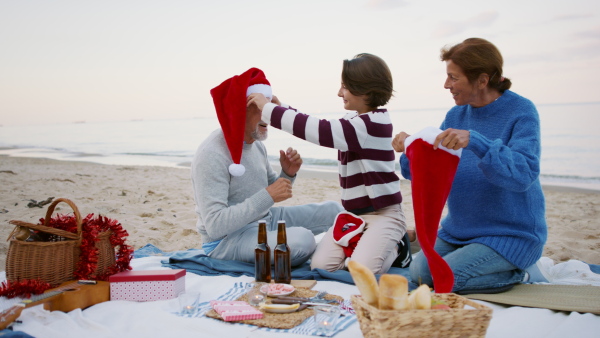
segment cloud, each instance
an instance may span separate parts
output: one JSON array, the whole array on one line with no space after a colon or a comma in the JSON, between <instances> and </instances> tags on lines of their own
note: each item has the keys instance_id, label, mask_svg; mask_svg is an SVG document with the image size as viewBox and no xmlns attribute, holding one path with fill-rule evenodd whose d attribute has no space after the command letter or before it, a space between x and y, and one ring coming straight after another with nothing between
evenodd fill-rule
<instances>
[{"instance_id":1,"label":"cloud","mask_svg":"<svg viewBox=\"0 0 600 338\"><path fill-rule=\"evenodd\" d=\"M585 64L580 62L586 62L600 59L600 41L587 41L569 47L559 48L551 52L535 52L527 53L525 52L516 54L506 55L505 60L513 66L530 64L535 65L540 65L540 63L560 65L571 67L578 65Z\"/></svg>"},{"instance_id":2,"label":"cloud","mask_svg":"<svg viewBox=\"0 0 600 338\"><path fill-rule=\"evenodd\" d=\"M587 19L592 17L595 15L589 14L562 14L564 15L559 15L552 18L551 20L554 21L570 21L574 20Z\"/></svg>"},{"instance_id":3,"label":"cloud","mask_svg":"<svg viewBox=\"0 0 600 338\"><path fill-rule=\"evenodd\" d=\"M408 1L404 0L369 0L367 6L370 7L377 9L390 9L404 6L408 5Z\"/></svg>"},{"instance_id":4,"label":"cloud","mask_svg":"<svg viewBox=\"0 0 600 338\"><path fill-rule=\"evenodd\" d=\"M435 30L433 34L435 38L443 38L458 34L472 27L483 27L490 26L499 16L497 11L487 11L467 19L463 21L450 21L442 22Z\"/></svg>"},{"instance_id":5,"label":"cloud","mask_svg":"<svg viewBox=\"0 0 600 338\"><path fill-rule=\"evenodd\" d=\"M573 48L570 54L575 59L595 59L597 60L600 56L600 41L593 41L591 42L583 43ZM593 37L598 38L597 35Z\"/></svg>"},{"instance_id":6,"label":"cloud","mask_svg":"<svg viewBox=\"0 0 600 338\"><path fill-rule=\"evenodd\" d=\"M596 27L586 30L575 33L576 36L579 37L597 39L595 40L600 39L600 26L596 26Z\"/></svg>"}]
</instances>

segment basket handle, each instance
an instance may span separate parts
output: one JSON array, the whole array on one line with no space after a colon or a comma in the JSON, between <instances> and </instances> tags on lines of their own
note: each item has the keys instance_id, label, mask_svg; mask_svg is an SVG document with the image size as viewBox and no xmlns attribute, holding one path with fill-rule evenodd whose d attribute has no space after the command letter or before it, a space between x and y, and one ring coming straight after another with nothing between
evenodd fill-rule
<instances>
[{"instance_id":1,"label":"basket handle","mask_svg":"<svg viewBox=\"0 0 600 338\"><path fill-rule=\"evenodd\" d=\"M51 203L47 210L44 222L44 225L49 224L53 213L56 206L61 202L63 202L69 205L73 211L75 218L77 226L77 236L72 239L77 239L81 236L82 228L82 218L79 210L77 206L71 200L64 198L58 198Z\"/></svg>"},{"instance_id":2,"label":"basket handle","mask_svg":"<svg viewBox=\"0 0 600 338\"><path fill-rule=\"evenodd\" d=\"M67 238L77 240L81 239L82 225L82 219L79 210L75 204L70 200L63 198L59 198L52 202L48 209L45 217L44 224L49 224L52 215L57 204L61 202L67 203L73 210L77 226L77 234L67 231L43 225L35 224L30 223L22 221L14 220L8 222L16 226L13 230L9 236L7 240L10 240L19 227L24 227Z\"/></svg>"}]
</instances>

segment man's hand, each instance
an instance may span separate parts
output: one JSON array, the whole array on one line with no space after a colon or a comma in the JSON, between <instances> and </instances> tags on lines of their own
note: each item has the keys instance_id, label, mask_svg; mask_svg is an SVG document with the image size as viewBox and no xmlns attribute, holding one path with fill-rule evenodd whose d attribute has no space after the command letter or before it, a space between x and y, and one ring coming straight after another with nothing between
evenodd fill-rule
<instances>
[{"instance_id":1,"label":"man's hand","mask_svg":"<svg viewBox=\"0 0 600 338\"><path fill-rule=\"evenodd\" d=\"M262 93L253 93L248 96L247 101L247 107L251 106L252 104L256 105L261 113L263 109L266 104L270 102Z\"/></svg>"},{"instance_id":2,"label":"man's hand","mask_svg":"<svg viewBox=\"0 0 600 338\"><path fill-rule=\"evenodd\" d=\"M273 184L269 185L266 189L274 201L275 203L280 202L292 197L292 185L290 180L283 178L278 178Z\"/></svg>"},{"instance_id":3,"label":"man's hand","mask_svg":"<svg viewBox=\"0 0 600 338\"><path fill-rule=\"evenodd\" d=\"M470 132L467 130L461 130L449 128L438 135L435 140L433 146L434 149L438 149L439 145L441 145L449 149L457 150L468 146L470 139Z\"/></svg>"},{"instance_id":4,"label":"man's hand","mask_svg":"<svg viewBox=\"0 0 600 338\"><path fill-rule=\"evenodd\" d=\"M400 132L400 133L396 135L392 142L393 149L397 152L403 152L405 151L405 147L404 143L406 138L410 136L410 135L405 132Z\"/></svg>"},{"instance_id":5,"label":"man's hand","mask_svg":"<svg viewBox=\"0 0 600 338\"><path fill-rule=\"evenodd\" d=\"M295 176L299 170L303 162L303 161L299 153L294 149L290 147L286 152L280 149L280 161L281 167L285 174L291 177Z\"/></svg>"}]
</instances>

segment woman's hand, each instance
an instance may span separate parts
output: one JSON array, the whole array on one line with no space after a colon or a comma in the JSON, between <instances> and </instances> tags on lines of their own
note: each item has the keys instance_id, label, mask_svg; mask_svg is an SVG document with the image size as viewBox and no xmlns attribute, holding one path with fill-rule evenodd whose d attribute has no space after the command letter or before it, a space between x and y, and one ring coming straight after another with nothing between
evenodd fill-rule
<instances>
[{"instance_id":1,"label":"woman's hand","mask_svg":"<svg viewBox=\"0 0 600 338\"><path fill-rule=\"evenodd\" d=\"M434 149L438 149L439 145L441 145L449 149L457 150L468 146L470 139L470 132L467 130L461 130L449 128L438 135L435 140L433 146Z\"/></svg>"},{"instance_id":2,"label":"woman's hand","mask_svg":"<svg viewBox=\"0 0 600 338\"><path fill-rule=\"evenodd\" d=\"M397 152L404 152L405 148L404 143L406 138L410 136L410 135L404 132L400 132L400 133L396 135L392 142L393 149Z\"/></svg>"}]
</instances>

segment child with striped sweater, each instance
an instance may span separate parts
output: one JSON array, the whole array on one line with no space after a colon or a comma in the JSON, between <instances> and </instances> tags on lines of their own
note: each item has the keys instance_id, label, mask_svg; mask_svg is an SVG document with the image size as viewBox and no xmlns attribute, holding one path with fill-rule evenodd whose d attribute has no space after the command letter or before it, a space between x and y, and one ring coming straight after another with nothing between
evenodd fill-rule
<instances>
[{"instance_id":1,"label":"child with striped sweater","mask_svg":"<svg viewBox=\"0 0 600 338\"><path fill-rule=\"evenodd\" d=\"M342 193L341 202L346 210L361 217L367 225L349 258L369 267L374 273L386 273L395 261L403 268L410 262L410 253L404 214L401 205L402 198L400 190L399 178L395 172L395 154L391 145L393 133L393 127L387 110L379 107L384 106L392 96L393 89L391 73L385 62L379 57L369 54L360 54L349 60L344 60L341 87L337 95L343 99L344 109L353 111L338 119L327 120L304 114L286 105L277 105L268 101L262 94L253 94L248 97L248 105L255 104L262 112L262 121L312 143L338 150L339 179ZM334 271L345 268L347 264L347 255L342 247L335 242L332 226L319 244L311 259L311 267Z\"/></svg>"}]
</instances>

